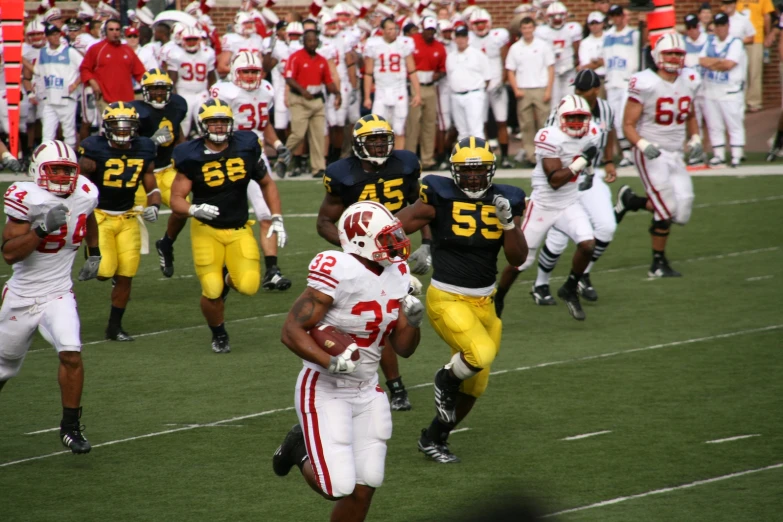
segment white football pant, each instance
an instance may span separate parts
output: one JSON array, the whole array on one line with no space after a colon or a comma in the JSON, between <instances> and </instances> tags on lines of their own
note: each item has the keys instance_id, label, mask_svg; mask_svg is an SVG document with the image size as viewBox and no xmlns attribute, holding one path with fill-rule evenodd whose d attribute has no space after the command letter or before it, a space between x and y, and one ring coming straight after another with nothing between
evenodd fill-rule
<instances>
[{"instance_id":1,"label":"white football pant","mask_svg":"<svg viewBox=\"0 0 783 522\"><path fill-rule=\"evenodd\" d=\"M484 138L484 101L486 94L483 88L463 94L452 93L451 102L451 109L455 127L458 134L457 140L472 136Z\"/></svg>"},{"instance_id":2,"label":"white football pant","mask_svg":"<svg viewBox=\"0 0 783 522\"><path fill-rule=\"evenodd\" d=\"M535 262L537 249L543 241L550 229L555 228L562 232L576 244L594 239L594 232L587 213L583 205L578 200L563 210L559 209L549 209L538 204L535 200L535 192L529 203L523 219L522 230L529 249L528 256L523 265L516 268L520 271L527 269Z\"/></svg>"},{"instance_id":3,"label":"white football pant","mask_svg":"<svg viewBox=\"0 0 783 522\"><path fill-rule=\"evenodd\" d=\"M195 125L198 133L198 113L201 105L207 101L210 97L208 91L205 91L201 93L180 92L179 94L185 99L188 107L188 115L183 120L181 124L182 132L186 139L188 139L192 126Z\"/></svg>"},{"instance_id":4,"label":"white football pant","mask_svg":"<svg viewBox=\"0 0 783 522\"><path fill-rule=\"evenodd\" d=\"M627 102L628 93L627 88L606 88L606 98L614 114L614 128L616 131L618 141L625 138L622 127L625 106Z\"/></svg>"},{"instance_id":5,"label":"white football pant","mask_svg":"<svg viewBox=\"0 0 783 522\"><path fill-rule=\"evenodd\" d=\"M654 208L654 219L660 221L668 220L684 226L689 220L691 215L694 196L692 181L682 157L682 152L676 152L661 150L661 156L652 160L645 157L635 146L633 150L635 164L645 187L647 195Z\"/></svg>"},{"instance_id":6,"label":"white football pant","mask_svg":"<svg viewBox=\"0 0 783 522\"><path fill-rule=\"evenodd\" d=\"M400 87L376 87L375 95L372 110L373 113L383 117L390 123L396 136L404 136L408 109L409 100L406 85Z\"/></svg>"},{"instance_id":7,"label":"white football pant","mask_svg":"<svg viewBox=\"0 0 783 522\"><path fill-rule=\"evenodd\" d=\"M63 99L63 105L53 105L45 101L41 103L42 137L43 141L56 139L58 124L62 127L63 142L75 149L76 143L76 117L77 101L73 100Z\"/></svg>"},{"instance_id":8,"label":"white football pant","mask_svg":"<svg viewBox=\"0 0 783 522\"><path fill-rule=\"evenodd\" d=\"M552 107L557 107L564 96L574 93L574 83L576 75L576 71L573 69L564 73L560 74L555 73L554 78L550 102Z\"/></svg>"},{"instance_id":9,"label":"white football pant","mask_svg":"<svg viewBox=\"0 0 783 522\"><path fill-rule=\"evenodd\" d=\"M745 147L745 128L744 124L745 108L744 101L705 99L705 118L710 140L715 155L723 159L725 148L725 135L728 131L729 144L732 149ZM739 150L739 156L734 155L736 150L732 150L732 156L739 160L743 151Z\"/></svg>"},{"instance_id":10,"label":"white football pant","mask_svg":"<svg viewBox=\"0 0 783 522\"><path fill-rule=\"evenodd\" d=\"M499 87L487 92L484 98L484 124L488 121L490 107L496 122L502 123L507 121L508 117L508 104L509 106L508 93L504 83L499 86Z\"/></svg>"}]
</instances>

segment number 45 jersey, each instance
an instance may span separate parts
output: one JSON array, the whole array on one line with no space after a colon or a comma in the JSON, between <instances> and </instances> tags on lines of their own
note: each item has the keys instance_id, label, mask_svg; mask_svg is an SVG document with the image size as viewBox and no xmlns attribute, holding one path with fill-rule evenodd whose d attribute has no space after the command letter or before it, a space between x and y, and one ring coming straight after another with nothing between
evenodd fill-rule
<instances>
[{"instance_id":1,"label":"number 45 jersey","mask_svg":"<svg viewBox=\"0 0 783 522\"><path fill-rule=\"evenodd\" d=\"M507 185L493 184L481 199L471 199L460 190L452 179L435 175L428 175L422 181L420 196L423 203L431 205L436 208L436 216L430 223L433 239L432 248L433 270L432 280L448 285L464 288L488 291L494 286L497 272L497 258L503 243L503 229L495 213L495 207L492 202L495 195L501 195L510 201L513 216L522 216L525 206L525 194L522 189Z\"/></svg>"},{"instance_id":2,"label":"number 45 jersey","mask_svg":"<svg viewBox=\"0 0 783 522\"><path fill-rule=\"evenodd\" d=\"M15 183L6 191L4 199L4 211L7 218L30 223L33 230L42 224L48 211L63 203L69 210L68 222L57 231L43 238L36 250L23 260L13 264L13 275L6 285L15 294L22 297L41 297L67 293L72 287L71 272L76 253L85 237L87 217L92 214L98 203L98 188L84 176L78 176L75 192L65 198L56 196L32 182L23 182Z\"/></svg>"}]
</instances>

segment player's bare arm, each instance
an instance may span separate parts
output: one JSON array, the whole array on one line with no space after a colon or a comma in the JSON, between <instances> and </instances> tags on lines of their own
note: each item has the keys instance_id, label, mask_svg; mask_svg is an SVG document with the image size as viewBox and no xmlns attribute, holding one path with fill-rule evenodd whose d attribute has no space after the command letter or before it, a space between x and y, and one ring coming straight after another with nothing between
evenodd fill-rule
<instances>
[{"instance_id":1,"label":"player's bare arm","mask_svg":"<svg viewBox=\"0 0 783 522\"><path fill-rule=\"evenodd\" d=\"M91 179L93 174L97 171L97 165L95 161L82 155L78 161L80 173Z\"/></svg>"},{"instance_id":2,"label":"player's bare arm","mask_svg":"<svg viewBox=\"0 0 783 522\"><path fill-rule=\"evenodd\" d=\"M271 74L271 73L274 68L278 63L278 60L272 56L271 52L264 55L262 59L262 67L267 74Z\"/></svg>"},{"instance_id":3,"label":"player's bare arm","mask_svg":"<svg viewBox=\"0 0 783 522\"><path fill-rule=\"evenodd\" d=\"M317 231L320 236L332 244L339 247L341 244L339 238L338 230L335 224L346 209L340 198L331 194L327 193L324 198L320 207L317 219Z\"/></svg>"},{"instance_id":4,"label":"player's bare arm","mask_svg":"<svg viewBox=\"0 0 783 522\"><path fill-rule=\"evenodd\" d=\"M276 215L282 215L280 195L276 184L268 174L259 183L264 199L269 207L271 214Z\"/></svg>"},{"instance_id":5,"label":"player's bare arm","mask_svg":"<svg viewBox=\"0 0 783 522\"><path fill-rule=\"evenodd\" d=\"M209 71L207 78L208 84L207 88L210 89L218 80L217 75L215 70L214 69Z\"/></svg>"},{"instance_id":6,"label":"player's bare arm","mask_svg":"<svg viewBox=\"0 0 783 522\"><path fill-rule=\"evenodd\" d=\"M289 349L302 359L312 362L328 369L331 363L331 356L319 347L307 332L313 328L322 321L333 301L331 297L308 286L295 302L286 318L282 329L281 340Z\"/></svg>"},{"instance_id":7,"label":"player's bare arm","mask_svg":"<svg viewBox=\"0 0 783 522\"><path fill-rule=\"evenodd\" d=\"M366 109L371 110L372 106L372 101L370 97L370 93L372 92L373 80L372 72L374 67L374 62L372 58L366 57L364 59L364 67L365 75L363 80L364 86L364 91L365 95L364 98L363 105Z\"/></svg>"},{"instance_id":8,"label":"player's bare arm","mask_svg":"<svg viewBox=\"0 0 783 522\"><path fill-rule=\"evenodd\" d=\"M216 69L218 74L222 76L227 75L230 71L230 62L232 54L230 51L223 51L217 56L216 63Z\"/></svg>"},{"instance_id":9,"label":"player's bare arm","mask_svg":"<svg viewBox=\"0 0 783 522\"><path fill-rule=\"evenodd\" d=\"M12 265L25 259L38 247L42 238L32 229L31 223L10 217L3 230L2 241L2 247L3 259L8 265Z\"/></svg>"},{"instance_id":10,"label":"player's bare arm","mask_svg":"<svg viewBox=\"0 0 783 522\"><path fill-rule=\"evenodd\" d=\"M567 166L563 167L561 160L558 158L543 158L542 161L543 170L547 177L549 185L556 190L565 185L575 174Z\"/></svg>"},{"instance_id":11,"label":"player's bare arm","mask_svg":"<svg viewBox=\"0 0 783 522\"><path fill-rule=\"evenodd\" d=\"M406 66L408 73L408 77L410 82L412 95L411 106L414 107L421 105L420 86L414 59L412 54L406 57Z\"/></svg>"},{"instance_id":12,"label":"player's bare arm","mask_svg":"<svg viewBox=\"0 0 783 522\"><path fill-rule=\"evenodd\" d=\"M174 86L172 90L172 93L177 94L177 90L176 88L178 77L178 71L174 71L168 70L167 73L171 79ZM208 86L211 87L211 85Z\"/></svg>"},{"instance_id":13,"label":"player's bare arm","mask_svg":"<svg viewBox=\"0 0 783 522\"><path fill-rule=\"evenodd\" d=\"M418 195L420 192L420 185L417 180L416 184L411 191L407 199L408 205L413 205L418 199ZM426 225L420 229L421 231L422 241L432 241L432 235L430 225Z\"/></svg>"},{"instance_id":14,"label":"player's bare arm","mask_svg":"<svg viewBox=\"0 0 783 522\"><path fill-rule=\"evenodd\" d=\"M390 342L395 352L400 356L406 358L410 357L415 351L420 341L420 328L412 326L404 313L400 311L395 328L386 340Z\"/></svg>"},{"instance_id":15,"label":"player's bare arm","mask_svg":"<svg viewBox=\"0 0 783 522\"><path fill-rule=\"evenodd\" d=\"M612 159L614 151L617 146L617 138L616 129L612 129L608 134L607 141L603 157L608 159L604 159L604 167L606 174L604 180L608 183L612 183L617 179L616 167Z\"/></svg>"},{"instance_id":16,"label":"player's bare arm","mask_svg":"<svg viewBox=\"0 0 783 522\"><path fill-rule=\"evenodd\" d=\"M142 181L147 197L147 206L155 206L160 207L161 201L161 194L158 188L155 176L154 175L154 162L151 161L145 173Z\"/></svg>"},{"instance_id":17,"label":"player's bare arm","mask_svg":"<svg viewBox=\"0 0 783 522\"><path fill-rule=\"evenodd\" d=\"M353 51L350 51L345 54L346 67L348 71L348 76L352 91L359 88L358 82L357 67L356 69L357 62L360 58L358 57L357 53Z\"/></svg>"},{"instance_id":18,"label":"player's bare arm","mask_svg":"<svg viewBox=\"0 0 783 522\"><path fill-rule=\"evenodd\" d=\"M625 137L632 145L636 145L641 138L636 129L636 125L641 117L643 109L643 105L631 99L629 99L626 104L625 111L623 117L623 129Z\"/></svg>"},{"instance_id":19,"label":"player's bare arm","mask_svg":"<svg viewBox=\"0 0 783 522\"><path fill-rule=\"evenodd\" d=\"M425 203L419 198L415 203L404 208L395 215L401 222L406 235L421 229L432 221L436 216L436 210L434 206Z\"/></svg>"},{"instance_id":20,"label":"player's bare arm","mask_svg":"<svg viewBox=\"0 0 783 522\"><path fill-rule=\"evenodd\" d=\"M183 174L178 172L172 185L170 201L172 213L173 212L181 217L188 217L189 215L190 204L186 199L192 188L192 181Z\"/></svg>"},{"instance_id":21,"label":"player's bare arm","mask_svg":"<svg viewBox=\"0 0 783 522\"><path fill-rule=\"evenodd\" d=\"M506 259L511 266L521 266L525 261L528 254L528 246L521 228L521 217L516 215L513 219L515 226L514 228L503 232L503 248Z\"/></svg>"}]
</instances>

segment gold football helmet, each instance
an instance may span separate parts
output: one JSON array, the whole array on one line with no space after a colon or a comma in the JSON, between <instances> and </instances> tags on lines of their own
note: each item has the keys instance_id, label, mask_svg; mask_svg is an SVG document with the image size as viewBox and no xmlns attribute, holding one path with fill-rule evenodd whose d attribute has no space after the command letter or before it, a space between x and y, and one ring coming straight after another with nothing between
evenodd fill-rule
<instances>
[{"instance_id":1,"label":"gold football helmet","mask_svg":"<svg viewBox=\"0 0 783 522\"><path fill-rule=\"evenodd\" d=\"M170 101L173 88L173 82L167 73L158 68L147 70L142 77L141 86L144 101L157 109L163 109Z\"/></svg>"},{"instance_id":2,"label":"gold football helmet","mask_svg":"<svg viewBox=\"0 0 783 522\"><path fill-rule=\"evenodd\" d=\"M138 113L134 107L124 102L120 101L109 104L102 114L102 124L106 138L117 144L121 144L130 143L137 136L140 123Z\"/></svg>"},{"instance_id":3,"label":"gold football helmet","mask_svg":"<svg viewBox=\"0 0 783 522\"><path fill-rule=\"evenodd\" d=\"M234 121L232 109L228 104L219 99L211 98L201 105L198 114L198 121L201 135L213 143L222 143L228 140L233 134L233 123Z\"/></svg>"},{"instance_id":4,"label":"gold football helmet","mask_svg":"<svg viewBox=\"0 0 783 522\"><path fill-rule=\"evenodd\" d=\"M387 120L381 116L374 114L370 114L359 119L354 126L352 147L355 155L360 159L368 161L377 165L383 165L392 153L394 146L395 137L392 128Z\"/></svg>"},{"instance_id":5,"label":"gold football helmet","mask_svg":"<svg viewBox=\"0 0 783 522\"><path fill-rule=\"evenodd\" d=\"M495 155L490 149L488 142L481 138L471 136L461 140L454 146L450 159L452 177L457 186L469 197L473 199L480 199L491 186L495 171Z\"/></svg>"}]
</instances>

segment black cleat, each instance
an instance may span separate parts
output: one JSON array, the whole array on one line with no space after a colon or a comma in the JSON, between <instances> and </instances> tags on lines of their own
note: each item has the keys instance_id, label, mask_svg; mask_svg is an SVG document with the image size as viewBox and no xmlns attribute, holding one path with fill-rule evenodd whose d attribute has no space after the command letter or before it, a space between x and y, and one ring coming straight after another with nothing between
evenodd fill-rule
<instances>
[{"instance_id":1,"label":"black cleat","mask_svg":"<svg viewBox=\"0 0 783 522\"><path fill-rule=\"evenodd\" d=\"M228 334L222 334L220 335L213 336L211 345L213 353L230 353L229 337Z\"/></svg>"},{"instance_id":2,"label":"black cleat","mask_svg":"<svg viewBox=\"0 0 783 522\"><path fill-rule=\"evenodd\" d=\"M670 267L667 258L662 258L654 261L648 273L648 277L653 278L681 277L681 273L674 270Z\"/></svg>"},{"instance_id":3,"label":"black cleat","mask_svg":"<svg viewBox=\"0 0 783 522\"><path fill-rule=\"evenodd\" d=\"M271 267L265 274L262 284L263 289L268 291L275 290L285 291L291 287L292 282L282 274L279 268L276 265Z\"/></svg>"},{"instance_id":4,"label":"black cleat","mask_svg":"<svg viewBox=\"0 0 783 522\"><path fill-rule=\"evenodd\" d=\"M295 424L285 437L281 445L276 450L273 456L272 463L273 469L275 474L281 477L286 476L290 471L293 466L297 464L294 454L299 448L305 445L304 435L302 429L299 424Z\"/></svg>"},{"instance_id":5,"label":"black cleat","mask_svg":"<svg viewBox=\"0 0 783 522\"><path fill-rule=\"evenodd\" d=\"M418 450L426 455L430 459L438 463L444 464L455 463L459 463L460 459L449 450L448 443L438 443L429 439L426 434L427 429L422 429L422 433L420 438L418 441Z\"/></svg>"},{"instance_id":6,"label":"black cleat","mask_svg":"<svg viewBox=\"0 0 783 522\"><path fill-rule=\"evenodd\" d=\"M590 277L589 273L583 274L578 283L577 290L579 295L588 301L593 302L597 301L598 297L597 293L591 283Z\"/></svg>"},{"instance_id":7,"label":"black cleat","mask_svg":"<svg viewBox=\"0 0 783 522\"><path fill-rule=\"evenodd\" d=\"M455 384L450 381L448 374L449 370L444 367L436 372L434 380L434 391L435 403L438 419L446 425L456 425L456 407L457 395L459 391L459 383Z\"/></svg>"},{"instance_id":8,"label":"black cleat","mask_svg":"<svg viewBox=\"0 0 783 522\"><path fill-rule=\"evenodd\" d=\"M537 305L544 306L550 306L558 304L551 294L549 285L541 285L539 286L534 286L530 293L534 300Z\"/></svg>"},{"instance_id":9,"label":"black cleat","mask_svg":"<svg viewBox=\"0 0 783 522\"><path fill-rule=\"evenodd\" d=\"M575 319L581 321L585 320L586 316L581 306L577 292L571 292L563 285L558 291L558 296L566 302L567 308L571 316Z\"/></svg>"},{"instance_id":10,"label":"black cleat","mask_svg":"<svg viewBox=\"0 0 783 522\"><path fill-rule=\"evenodd\" d=\"M617 200L614 209L616 221L619 224L628 210L630 198L636 195L635 194L629 185L623 185L619 190L617 194Z\"/></svg>"},{"instance_id":11,"label":"black cleat","mask_svg":"<svg viewBox=\"0 0 783 522\"><path fill-rule=\"evenodd\" d=\"M155 244L158 255L159 256L160 268L164 276L168 278L172 277L174 273L174 259L173 248L164 244L163 239L158 239Z\"/></svg>"},{"instance_id":12,"label":"black cleat","mask_svg":"<svg viewBox=\"0 0 783 522\"><path fill-rule=\"evenodd\" d=\"M390 406L392 411L408 411L412 409L412 406L408 397L407 390L403 389L403 390L391 394Z\"/></svg>"},{"instance_id":13,"label":"black cleat","mask_svg":"<svg viewBox=\"0 0 783 522\"><path fill-rule=\"evenodd\" d=\"M224 285L223 289L221 293L221 300L225 303L228 295L231 289L230 285L228 283L228 278L229 274L228 269L224 265L222 274L223 272Z\"/></svg>"},{"instance_id":14,"label":"black cleat","mask_svg":"<svg viewBox=\"0 0 783 522\"><path fill-rule=\"evenodd\" d=\"M120 327L113 327L109 326L106 330L106 339L108 340L122 342L131 342L135 339L132 337Z\"/></svg>"},{"instance_id":15,"label":"black cleat","mask_svg":"<svg viewBox=\"0 0 783 522\"><path fill-rule=\"evenodd\" d=\"M313 174L312 177L315 179L322 179L325 175L325 170L322 169Z\"/></svg>"},{"instance_id":16,"label":"black cleat","mask_svg":"<svg viewBox=\"0 0 783 522\"><path fill-rule=\"evenodd\" d=\"M69 449L75 454L85 454L90 452L91 446L88 440L84 436L82 432L86 426L77 424L65 425L61 424L60 431L60 439L63 445Z\"/></svg>"}]
</instances>

